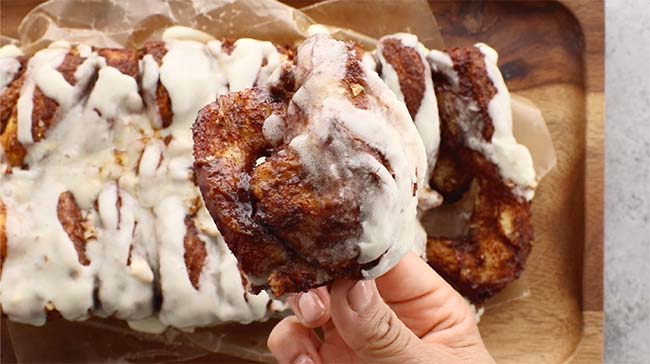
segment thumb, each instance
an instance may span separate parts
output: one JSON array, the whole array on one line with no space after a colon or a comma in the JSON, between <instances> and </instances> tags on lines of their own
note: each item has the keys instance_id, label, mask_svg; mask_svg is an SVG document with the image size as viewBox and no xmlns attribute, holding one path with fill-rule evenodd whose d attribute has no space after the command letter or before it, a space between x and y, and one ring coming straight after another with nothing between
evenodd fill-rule
<instances>
[{"instance_id":1,"label":"thumb","mask_svg":"<svg viewBox=\"0 0 650 364\"><path fill-rule=\"evenodd\" d=\"M331 289L330 307L332 321L342 339L351 350L364 362L379 363L421 363L430 362L431 358L424 355L427 351L422 341L410 330L403 323L382 299L378 292L375 282L366 280L357 282L345 281L336 281Z\"/></svg>"}]
</instances>

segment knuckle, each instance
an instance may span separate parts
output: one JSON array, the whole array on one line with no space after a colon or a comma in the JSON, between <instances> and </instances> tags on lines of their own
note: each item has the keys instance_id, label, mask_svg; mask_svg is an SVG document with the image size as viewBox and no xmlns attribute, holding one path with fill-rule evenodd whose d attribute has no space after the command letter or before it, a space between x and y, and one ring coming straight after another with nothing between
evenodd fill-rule
<instances>
[{"instance_id":1,"label":"knuckle","mask_svg":"<svg viewBox=\"0 0 650 364\"><path fill-rule=\"evenodd\" d=\"M382 355L393 355L404 349L408 341L407 335L401 330L398 318L389 310L382 310L373 314L370 319L371 325L370 324L368 335L365 341L363 350L373 352Z\"/></svg>"}]
</instances>

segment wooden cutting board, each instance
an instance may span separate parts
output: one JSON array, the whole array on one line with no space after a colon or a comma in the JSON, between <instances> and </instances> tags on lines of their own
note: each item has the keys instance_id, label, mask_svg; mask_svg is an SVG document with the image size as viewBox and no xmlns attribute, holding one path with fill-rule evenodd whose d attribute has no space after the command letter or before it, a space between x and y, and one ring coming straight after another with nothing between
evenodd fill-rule
<instances>
[{"instance_id":1,"label":"wooden cutting board","mask_svg":"<svg viewBox=\"0 0 650 364\"><path fill-rule=\"evenodd\" d=\"M602 363L603 337L603 192L604 62L604 22L602 1L563 0L559 1L484 2L460 3L446 1L431 3L447 46L459 46L481 41L489 44L499 51L501 69L511 90L534 101L541 110L550 130L558 155L557 167L542 181L533 204L534 225L536 230L535 244L522 280L530 287L530 297L505 304L487 311L480 325L481 331L488 347L499 363Z\"/></svg>"},{"instance_id":2,"label":"wooden cutting board","mask_svg":"<svg viewBox=\"0 0 650 364\"><path fill-rule=\"evenodd\" d=\"M500 52L500 66L511 90L534 101L541 110L548 124L558 155L558 165L541 183L533 205L534 224L536 231L535 245L521 282L531 290L528 297L500 304L487 310L480 324L481 331L488 347L499 363L602 363L603 337L603 187L604 67L604 14L602 1L561 0L557 1L515 1L483 2L431 1L431 6L437 18L447 45L451 47L471 44L480 41L490 44ZM17 26L24 15L40 0L2 0L0 7L2 35L15 37ZM2 362L8 362L7 343L3 339ZM296 7L308 5L313 1L285 1Z\"/></svg>"},{"instance_id":3,"label":"wooden cutting board","mask_svg":"<svg viewBox=\"0 0 650 364\"><path fill-rule=\"evenodd\" d=\"M604 97L603 93L604 47L603 1L564 0L553 1L471 1L429 0L447 47L465 46L484 41L500 53L499 64L510 90L534 101L540 109L549 127L558 155L558 165L542 180L533 203L533 214L536 239L526 270L517 285L529 288L530 294L525 298L507 302L488 308L479 326L486 344L499 363L602 363L603 339L603 143ZM348 18L337 19L339 26L353 24L362 26L364 15L355 13ZM306 1L287 1L294 6L304 5Z\"/></svg>"}]
</instances>

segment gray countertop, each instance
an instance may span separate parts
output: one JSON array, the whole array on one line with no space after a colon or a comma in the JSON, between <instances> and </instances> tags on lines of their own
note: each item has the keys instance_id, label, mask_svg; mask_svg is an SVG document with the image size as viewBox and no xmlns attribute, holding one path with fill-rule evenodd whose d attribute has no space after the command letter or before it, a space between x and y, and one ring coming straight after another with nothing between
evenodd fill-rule
<instances>
[{"instance_id":1,"label":"gray countertop","mask_svg":"<svg viewBox=\"0 0 650 364\"><path fill-rule=\"evenodd\" d=\"M605 334L606 338L605 363L650 363L649 287L650 283L650 207L649 188L650 180L650 2L646 0L606 0L606 113L605 146L606 150L605 185Z\"/></svg>"}]
</instances>

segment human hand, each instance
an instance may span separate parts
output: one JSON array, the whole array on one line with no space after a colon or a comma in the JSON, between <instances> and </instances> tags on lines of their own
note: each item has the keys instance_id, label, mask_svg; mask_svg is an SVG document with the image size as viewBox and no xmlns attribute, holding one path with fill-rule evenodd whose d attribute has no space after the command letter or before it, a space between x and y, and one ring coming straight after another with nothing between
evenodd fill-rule
<instances>
[{"instance_id":1,"label":"human hand","mask_svg":"<svg viewBox=\"0 0 650 364\"><path fill-rule=\"evenodd\" d=\"M491 364L495 363L483 344L472 312L462 297L421 259L411 252L394 268L374 281L336 281L329 292L323 287L293 296L289 300L295 315L284 319L272 330L267 345L280 364L379 363L426 363ZM323 340L319 338L312 329L322 326Z\"/></svg>"}]
</instances>

